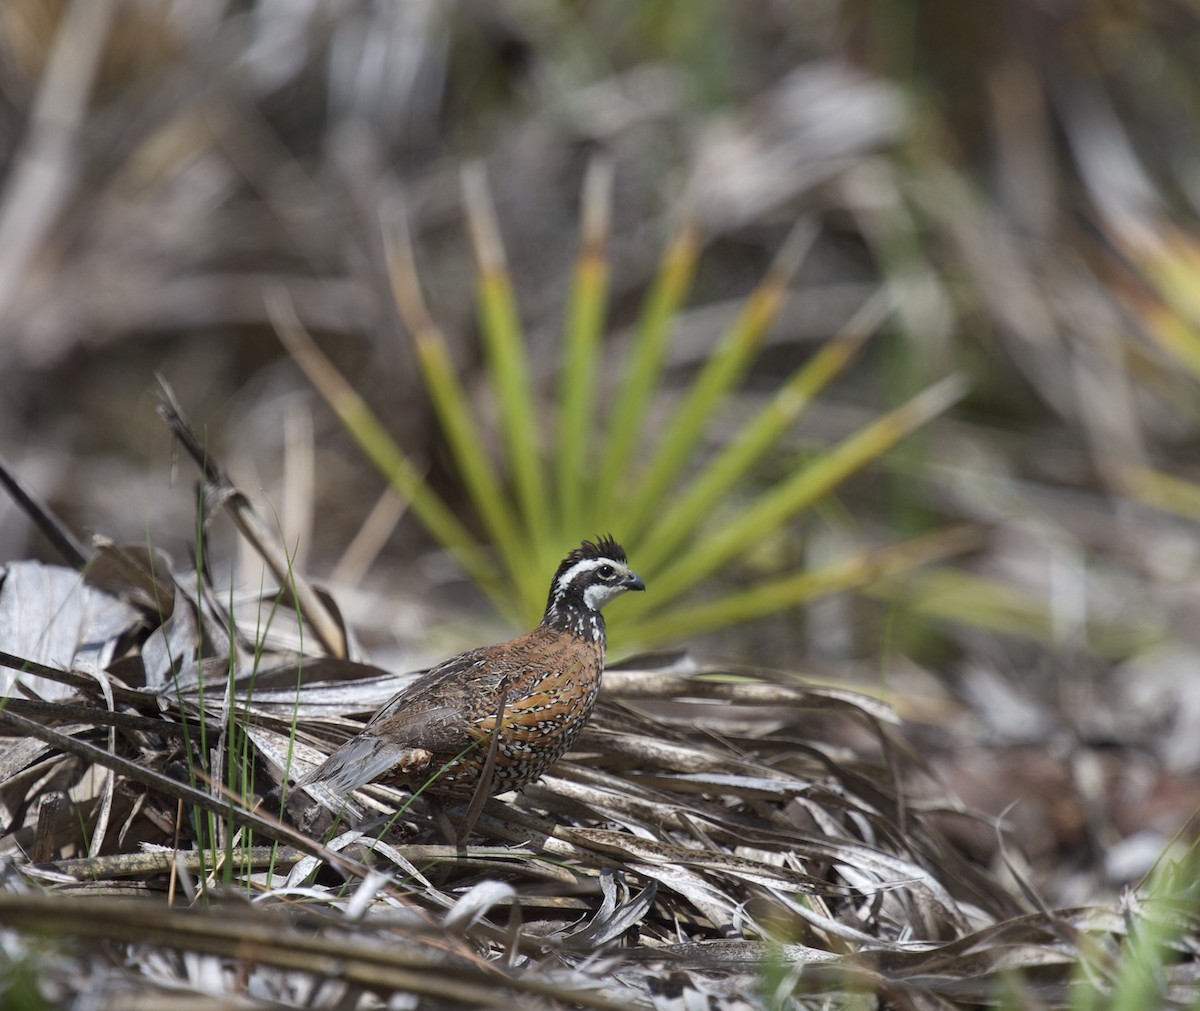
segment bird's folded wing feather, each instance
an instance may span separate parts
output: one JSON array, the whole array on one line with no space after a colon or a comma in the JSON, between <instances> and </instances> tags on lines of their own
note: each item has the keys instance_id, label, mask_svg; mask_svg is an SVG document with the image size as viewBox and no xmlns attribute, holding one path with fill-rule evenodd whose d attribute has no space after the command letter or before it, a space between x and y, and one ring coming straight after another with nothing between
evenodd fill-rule
<instances>
[{"instance_id":1,"label":"bird's folded wing feather","mask_svg":"<svg viewBox=\"0 0 1200 1011\"><path fill-rule=\"evenodd\" d=\"M404 712L412 711L414 707L440 698L443 693L441 689L447 683L470 675L472 669L481 666L486 660L486 649L480 648L458 655L426 671L395 694L372 716L365 729L370 730Z\"/></svg>"}]
</instances>

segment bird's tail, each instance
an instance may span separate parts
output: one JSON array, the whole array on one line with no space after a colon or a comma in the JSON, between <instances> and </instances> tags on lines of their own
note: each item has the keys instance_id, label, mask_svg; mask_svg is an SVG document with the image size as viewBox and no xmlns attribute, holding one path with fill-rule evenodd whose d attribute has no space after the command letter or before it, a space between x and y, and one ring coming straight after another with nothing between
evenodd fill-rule
<instances>
[{"instance_id":1,"label":"bird's tail","mask_svg":"<svg viewBox=\"0 0 1200 1011\"><path fill-rule=\"evenodd\" d=\"M321 784L337 794L344 795L364 785L385 772L395 763L395 757L389 754L390 749L377 737L360 734L340 746L321 765L298 780L297 786Z\"/></svg>"},{"instance_id":2,"label":"bird's tail","mask_svg":"<svg viewBox=\"0 0 1200 1011\"><path fill-rule=\"evenodd\" d=\"M432 760L432 754L424 749L389 744L373 734L363 733L346 742L335 751L318 767L299 779L296 786L320 784L339 795L344 795L395 770L400 773L416 772L428 766Z\"/></svg>"}]
</instances>

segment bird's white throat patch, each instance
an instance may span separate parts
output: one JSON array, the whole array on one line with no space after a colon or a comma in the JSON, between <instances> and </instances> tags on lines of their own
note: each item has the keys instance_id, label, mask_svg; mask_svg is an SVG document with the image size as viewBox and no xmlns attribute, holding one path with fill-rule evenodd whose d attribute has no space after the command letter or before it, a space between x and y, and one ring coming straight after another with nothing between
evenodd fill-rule
<instances>
[{"instance_id":1,"label":"bird's white throat patch","mask_svg":"<svg viewBox=\"0 0 1200 1011\"><path fill-rule=\"evenodd\" d=\"M589 609L598 611L610 600L624 592L625 587L620 585L613 586L602 584L594 584L586 588L583 593L583 599L585 604Z\"/></svg>"}]
</instances>

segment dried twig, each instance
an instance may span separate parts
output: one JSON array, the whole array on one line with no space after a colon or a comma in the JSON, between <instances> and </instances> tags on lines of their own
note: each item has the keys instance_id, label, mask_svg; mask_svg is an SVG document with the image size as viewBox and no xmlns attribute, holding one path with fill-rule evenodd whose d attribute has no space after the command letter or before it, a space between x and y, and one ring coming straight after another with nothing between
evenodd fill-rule
<instances>
[{"instance_id":1,"label":"dried twig","mask_svg":"<svg viewBox=\"0 0 1200 1011\"><path fill-rule=\"evenodd\" d=\"M159 377L165 401L159 405L158 412L184 448L202 470L211 497L225 506L238 529L254 547L283 586L293 595L304 618L310 623L322 646L332 657L345 658L348 654L348 646L342 625L325 605L306 579L293 568L291 560L269 528L258 515L247 497L226 477L184 416L175 395L167 383Z\"/></svg>"}]
</instances>

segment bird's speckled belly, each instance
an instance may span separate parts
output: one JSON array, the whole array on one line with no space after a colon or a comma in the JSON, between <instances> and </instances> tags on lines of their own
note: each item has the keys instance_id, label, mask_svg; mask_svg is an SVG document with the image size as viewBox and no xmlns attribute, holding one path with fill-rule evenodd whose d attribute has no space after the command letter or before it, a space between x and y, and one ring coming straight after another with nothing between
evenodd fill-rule
<instances>
[{"instance_id":1,"label":"bird's speckled belly","mask_svg":"<svg viewBox=\"0 0 1200 1011\"><path fill-rule=\"evenodd\" d=\"M490 790L492 794L520 788L543 774L570 748L585 725L593 709L598 691L603 659L599 651L588 650L587 662L574 664L568 671L553 671L531 683L510 686L507 693ZM493 714L476 720L468 732L475 740L468 753L458 756L445 756L441 763L430 768L430 774L449 762L450 766L427 790L436 795L463 797L474 793L486 762L496 721Z\"/></svg>"}]
</instances>

